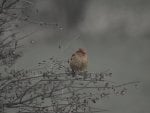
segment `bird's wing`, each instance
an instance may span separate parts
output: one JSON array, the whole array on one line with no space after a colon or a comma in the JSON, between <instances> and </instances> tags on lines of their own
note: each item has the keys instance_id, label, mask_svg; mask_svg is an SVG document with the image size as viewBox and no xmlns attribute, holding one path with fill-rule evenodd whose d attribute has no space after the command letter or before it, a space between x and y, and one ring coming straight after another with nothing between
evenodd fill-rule
<instances>
[{"instance_id":1,"label":"bird's wing","mask_svg":"<svg viewBox=\"0 0 150 113\"><path fill-rule=\"evenodd\" d=\"M74 56L75 58L75 54L72 54L70 61L71 59L72 61Z\"/></svg>"}]
</instances>

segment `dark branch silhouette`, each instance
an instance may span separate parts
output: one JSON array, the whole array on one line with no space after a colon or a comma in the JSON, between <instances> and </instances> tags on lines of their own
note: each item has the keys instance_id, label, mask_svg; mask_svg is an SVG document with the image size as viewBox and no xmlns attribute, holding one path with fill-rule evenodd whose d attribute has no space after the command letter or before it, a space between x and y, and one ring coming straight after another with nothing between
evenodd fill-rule
<instances>
[{"instance_id":1,"label":"dark branch silhouette","mask_svg":"<svg viewBox=\"0 0 150 113\"><path fill-rule=\"evenodd\" d=\"M10 76L3 78L0 79L3 81L8 81L3 84L1 84L0 90L1 94L0 94L3 99L3 106L6 108L17 108L22 110L19 112L30 112L55 113L53 112L60 113L71 113L77 113L105 111L105 110L100 109L98 111L95 107L95 109L90 109L92 108L91 104L96 104L98 100L99 100L114 94L117 95L125 95L127 92L127 88L128 86L137 84L140 82L130 82L119 84L116 83L112 81L108 81L108 79L112 77L112 73L107 72L97 73L84 72L79 74L75 76L73 76L71 71L68 68L67 64L64 65L64 62L58 60L53 58L50 58L50 60L39 63L41 68L40 70L32 69L34 70L24 70L18 71L12 70L10 73L6 74ZM52 66L49 71L43 71L45 67L45 65L49 65L48 64Z\"/></svg>"}]
</instances>

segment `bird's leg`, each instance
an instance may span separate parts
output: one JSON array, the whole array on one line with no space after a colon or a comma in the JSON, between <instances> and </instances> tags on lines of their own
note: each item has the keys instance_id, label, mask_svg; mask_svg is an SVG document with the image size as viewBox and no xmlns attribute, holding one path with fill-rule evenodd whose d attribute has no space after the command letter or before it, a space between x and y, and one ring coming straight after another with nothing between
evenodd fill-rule
<instances>
[{"instance_id":1,"label":"bird's leg","mask_svg":"<svg viewBox=\"0 0 150 113\"><path fill-rule=\"evenodd\" d=\"M75 77L76 73L73 69L72 72L72 77Z\"/></svg>"},{"instance_id":2,"label":"bird's leg","mask_svg":"<svg viewBox=\"0 0 150 113\"><path fill-rule=\"evenodd\" d=\"M84 73L84 78L85 80L88 76L88 71L86 71L82 72Z\"/></svg>"}]
</instances>

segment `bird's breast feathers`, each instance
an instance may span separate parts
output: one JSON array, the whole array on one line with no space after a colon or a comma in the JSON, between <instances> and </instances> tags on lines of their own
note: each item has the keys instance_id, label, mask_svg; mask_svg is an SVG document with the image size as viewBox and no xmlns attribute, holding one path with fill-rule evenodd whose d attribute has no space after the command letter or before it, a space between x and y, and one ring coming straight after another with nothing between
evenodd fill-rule
<instances>
[{"instance_id":1,"label":"bird's breast feathers","mask_svg":"<svg viewBox=\"0 0 150 113\"><path fill-rule=\"evenodd\" d=\"M73 54L70 61L70 68L71 66L72 70L77 71L82 71L86 69L87 68L88 58L87 60L87 55L75 54Z\"/></svg>"}]
</instances>

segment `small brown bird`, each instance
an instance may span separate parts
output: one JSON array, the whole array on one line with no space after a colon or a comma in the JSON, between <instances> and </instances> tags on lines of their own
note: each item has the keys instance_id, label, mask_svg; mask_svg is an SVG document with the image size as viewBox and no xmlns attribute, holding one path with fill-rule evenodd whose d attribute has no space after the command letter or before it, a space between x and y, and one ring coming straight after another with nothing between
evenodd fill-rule
<instances>
[{"instance_id":1,"label":"small brown bird","mask_svg":"<svg viewBox=\"0 0 150 113\"><path fill-rule=\"evenodd\" d=\"M73 54L72 54L71 58L69 64L70 62L70 67L72 70L72 72L76 73L77 72L81 72L86 71L88 63L88 56L86 50L82 48L80 48Z\"/></svg>"}]
</instances>

